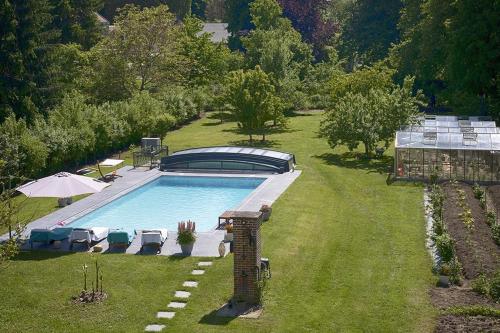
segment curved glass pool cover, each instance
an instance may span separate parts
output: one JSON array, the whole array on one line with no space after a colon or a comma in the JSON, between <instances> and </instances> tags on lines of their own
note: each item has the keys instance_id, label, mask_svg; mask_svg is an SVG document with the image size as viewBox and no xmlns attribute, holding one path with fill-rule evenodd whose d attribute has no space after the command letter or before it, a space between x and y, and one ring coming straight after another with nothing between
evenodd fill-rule
<instances>
[{"instance_id":1,"label":"curved glass pool cover","mask_svg":"<svg viewBox=\"0 0 500 333\"><path fill-rule=\"evenodd\" d=\"M176 152L169 156L161 159L160 169L164 171L223 171L253 173L281 173L293 171L295 163L295 158L293 154L264 149L239 147L210 147L190 149Z\"/></svg>"},{"instance_id":2,"label":"curved glass pool cover","mask_svg":"<svg viewBox=\"0 0 500 333\"><path fill-rule=\"evenodd\" d=\"M196 222L197 231L202 232L213 230L217 226L218 218L224 211L237 208L247 196L259 186L267 178L255 177L208 177L186 176L162 176L140 187L80 218L71 223L70 227L107 227L111 229L123 229L133 236L134 230L140 230L166 228L170 231L177 232L177 222L191 220Z\"/></svg>"}]
</instances>

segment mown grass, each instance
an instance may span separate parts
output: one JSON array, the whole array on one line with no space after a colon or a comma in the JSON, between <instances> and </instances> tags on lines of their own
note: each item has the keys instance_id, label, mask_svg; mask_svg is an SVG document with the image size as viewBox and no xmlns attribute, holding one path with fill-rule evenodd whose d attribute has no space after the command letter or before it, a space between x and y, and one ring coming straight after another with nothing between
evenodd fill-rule
<instances>
[{"instance_id":1,"label":"mown grass","mask_svg":"<svg viewBox=\"0 0 500 333\"><path fill-rule=\"evenodd\" d=\"M179 260L157 257L118 255L100 255L105 275L104 285L111 297L102 304L86 306L74 305L68 300L81 286L80 264L91 260L88 254L73 254L58 256L40 253L24 253L0 271L0 331L65 332L96 331L131 332L140 331L149 323L166 323L168 332L392 332L431 331L437 313L430 304L427 289L433 281L430 259L425 251L425 234L421 186L388 184L386 171L391 168L391 156L381 160L361 160L341 150L332 151L323 139L316 137L321 114L290 117L288 130L270 136L267 145L275 149L293 152L303 173L275 204L271 220L263 226L263 256L270 257L273 276L266 286L264 314L257 320L228 320L215 317L213 313L232 294L232 256L217 260L200 279L200 285L190 298L186 308L179 311L173 320L155 320L156 312L164 309L196 263L194 258ZM246 137L236 131L234 123L221 124L209 117L169 134L166 140L172 151L192 147L243 143Z\"/></svg>"}]
</instances>

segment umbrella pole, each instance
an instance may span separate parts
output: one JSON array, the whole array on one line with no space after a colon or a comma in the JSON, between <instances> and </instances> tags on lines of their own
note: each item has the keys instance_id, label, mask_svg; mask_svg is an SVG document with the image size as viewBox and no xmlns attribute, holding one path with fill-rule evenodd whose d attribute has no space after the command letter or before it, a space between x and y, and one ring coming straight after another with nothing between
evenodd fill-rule
<instances>
[{"instance_id":1,"label":"umbrella pole","mask_svg":"<svg viewBox=\"0 0 500 333\"><path fill-rule=\"evenodd\" d=\"M101 176L101 180L102 178L104 181L104 176L101 170L99 161L98 160L97 167L98 165L98 170Z\"/></svg>"}]
</instances>

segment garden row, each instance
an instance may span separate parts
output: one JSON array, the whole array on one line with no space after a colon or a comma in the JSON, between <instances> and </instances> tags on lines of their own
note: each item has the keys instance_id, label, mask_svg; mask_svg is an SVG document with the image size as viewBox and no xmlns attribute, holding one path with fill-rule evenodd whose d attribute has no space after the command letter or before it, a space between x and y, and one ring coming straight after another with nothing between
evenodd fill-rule
<instances>
[{"instance_id":1,"label":"garden row","mask_svg":"<svg viewBox=\"0 0 500 333\"><path fill-rule=\"evenodd\" d=\"M441 186L433 185L430 192L430 201L433 221L432 236L440 258L438 265L439 274L448 277L450 283L459 287L454 287L443 289L434 287L431 291L431 298L435 306L442 310L443 314L439 317L436 330L442 332L453 331L459 327L475 330L483 330L490 326L500 325L500 306L494 302L500 301L500 238L496 215L493 208L498 206L493 202L492 198L486 197L486 191L478 185L472 186L455 182L451 182ZM440 278L441 283L447 279Z\"/></svg>"}]
</instances>

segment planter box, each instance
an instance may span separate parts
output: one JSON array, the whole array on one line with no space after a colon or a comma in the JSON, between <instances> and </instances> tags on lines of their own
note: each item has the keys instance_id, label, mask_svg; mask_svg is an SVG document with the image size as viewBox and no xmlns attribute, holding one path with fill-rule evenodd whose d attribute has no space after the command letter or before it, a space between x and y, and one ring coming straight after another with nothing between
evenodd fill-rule
<instances>
[{"instance_id":1,"label":"planter box","mask_svg":"<svg viewBox=\"0 0 500 333\"><path fill-rule=\"evenodd\" d=\"M193 243L187 244L181 244L181 250L183 255L190 256L194 246L194 241Z\"/></svg>"}]
</instances>

